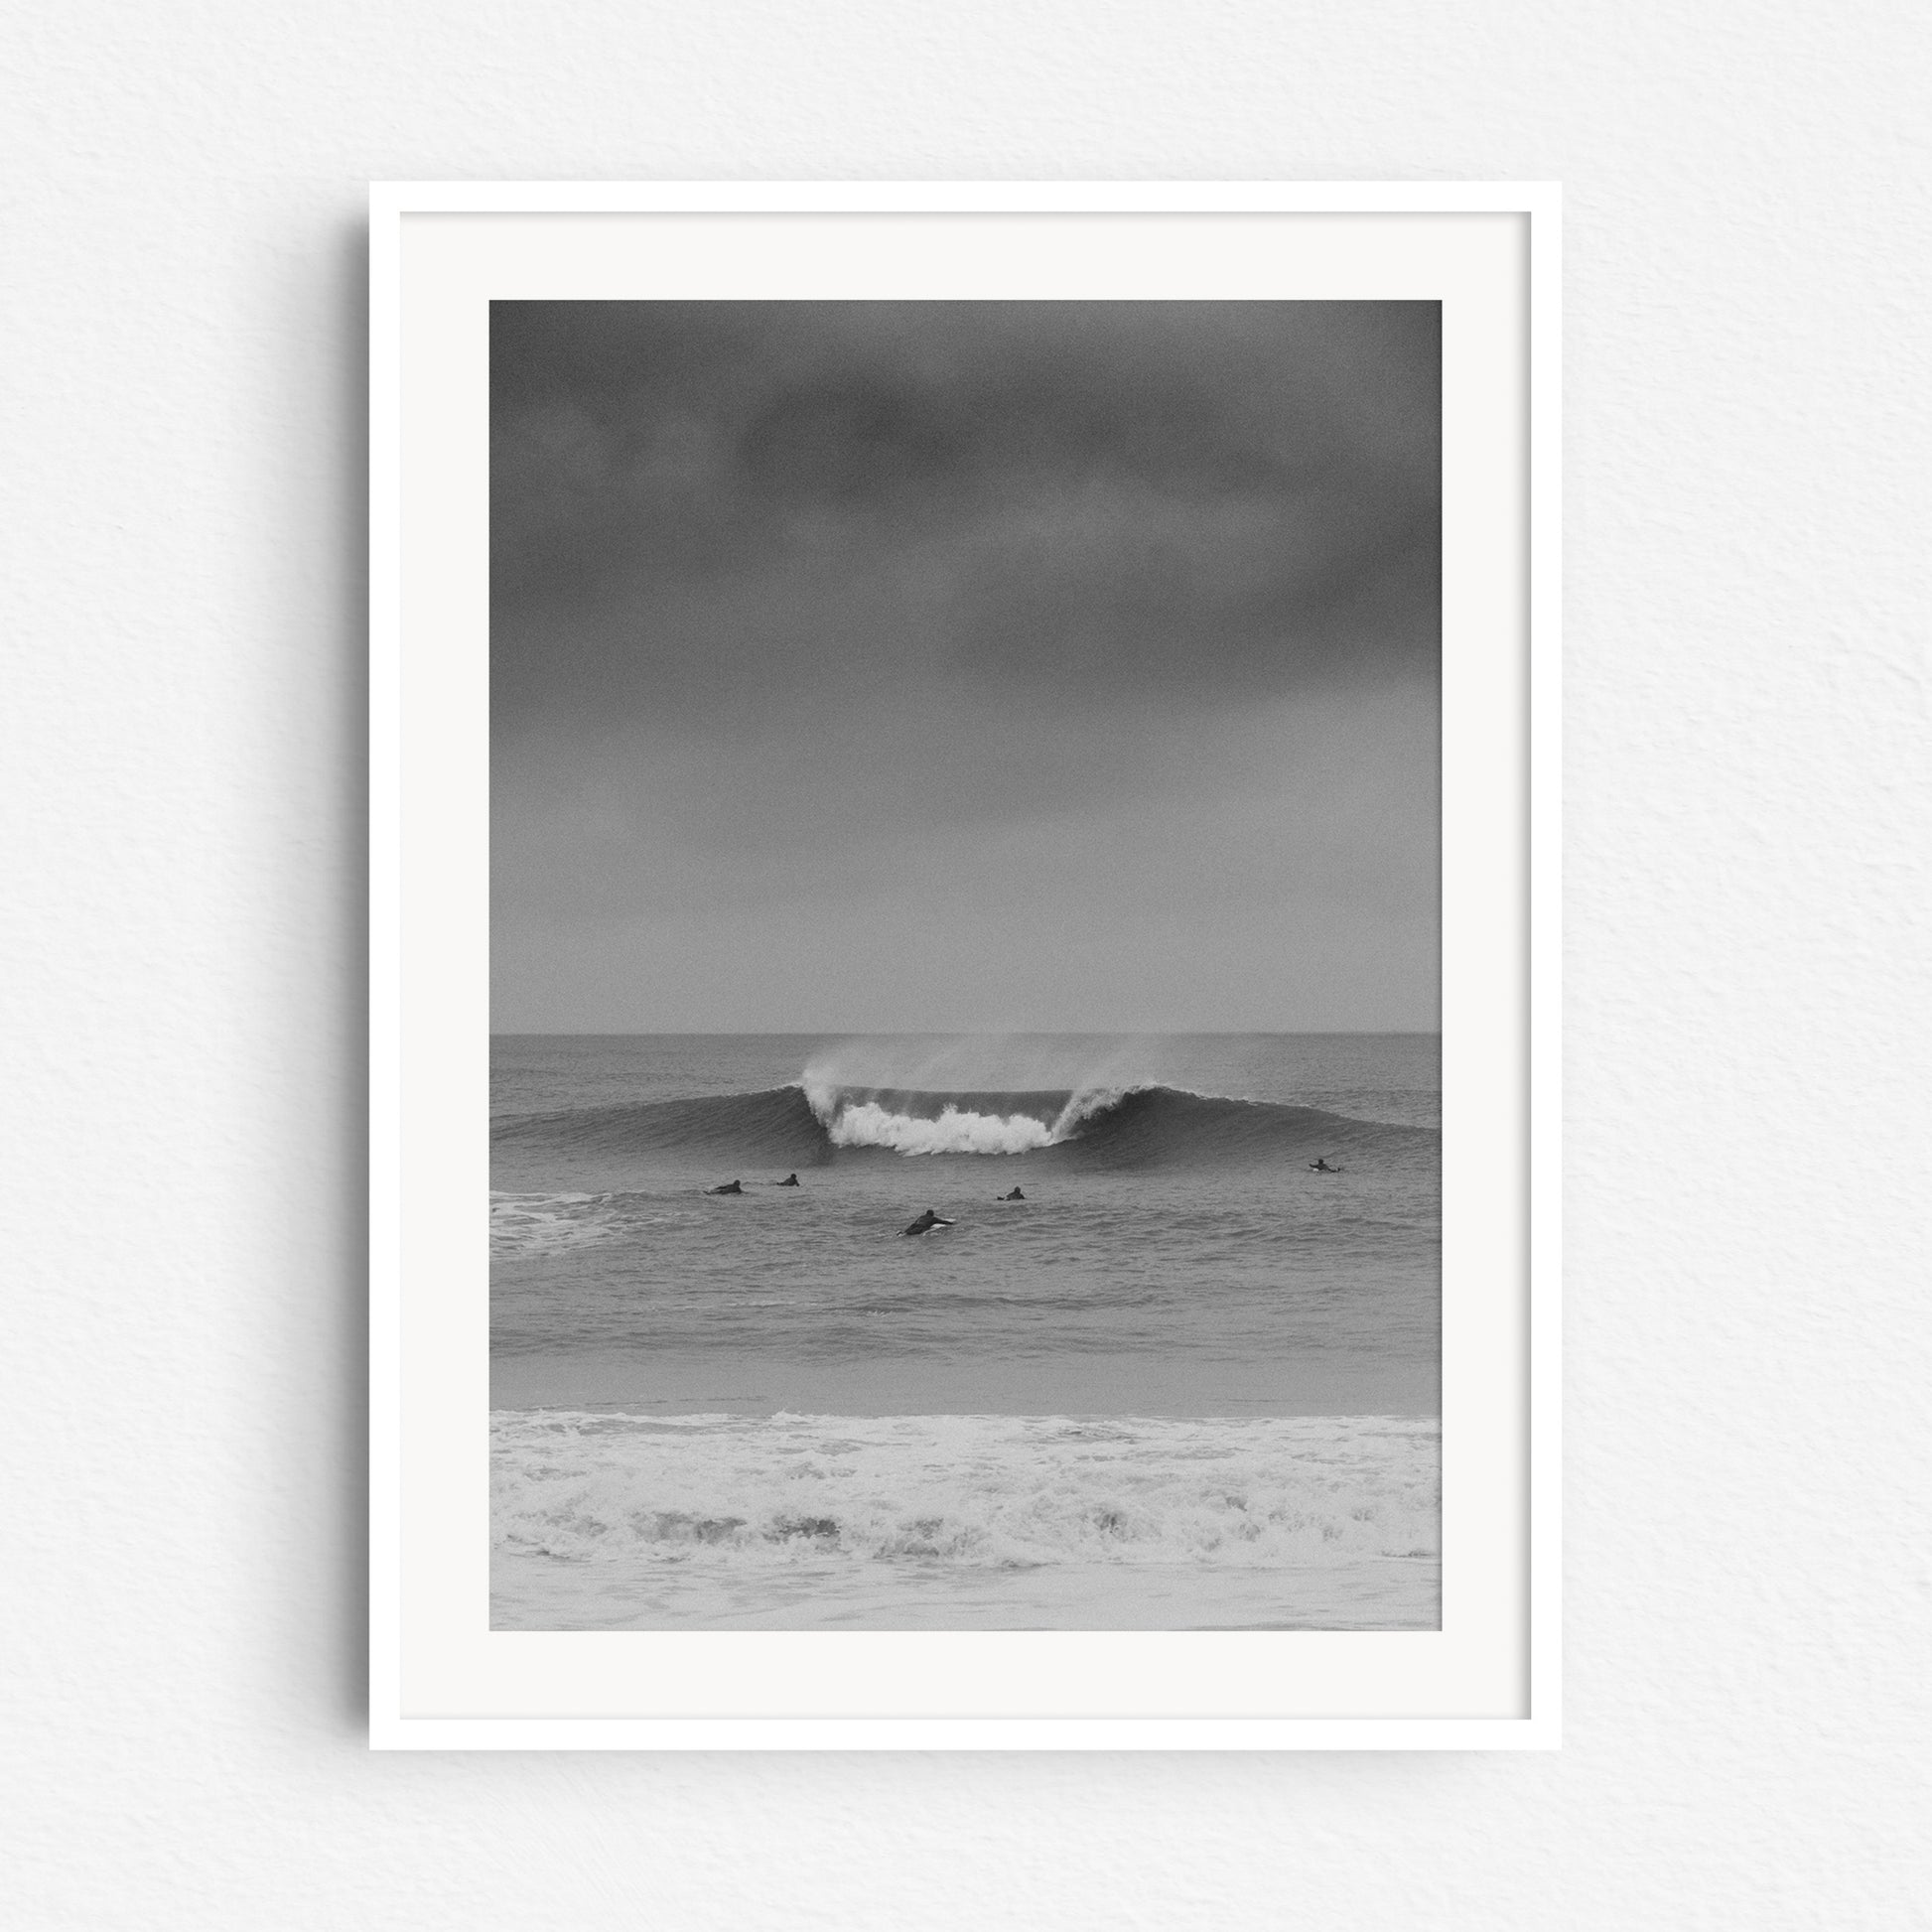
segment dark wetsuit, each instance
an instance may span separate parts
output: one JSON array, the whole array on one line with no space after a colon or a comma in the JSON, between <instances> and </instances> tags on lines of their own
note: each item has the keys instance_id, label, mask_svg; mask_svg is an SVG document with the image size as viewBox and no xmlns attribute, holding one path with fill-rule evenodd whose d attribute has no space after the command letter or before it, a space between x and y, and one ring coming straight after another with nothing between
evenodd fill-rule
<instances>
[{"instance_id":1,"label":"dark wetsuit","mask_svg":"<svg viewBox=\"0 0 1932 1932\"><path fill-rule=\"evenodd\" d=\"M704 1190L709 1194L719 1195L732 1194L741 1194L743 1190L742 1181L736 1180Z\"/></svg>"}]
</instances>

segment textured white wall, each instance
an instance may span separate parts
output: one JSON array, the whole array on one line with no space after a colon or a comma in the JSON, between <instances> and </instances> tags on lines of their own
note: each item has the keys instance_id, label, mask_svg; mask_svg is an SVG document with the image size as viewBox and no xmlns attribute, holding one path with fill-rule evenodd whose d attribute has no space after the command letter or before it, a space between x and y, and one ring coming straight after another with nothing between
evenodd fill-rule
<instances>
[{"instance_id":1,"label":"textured white wall","mask_svg":"<svg viewBox=\"0 0 1932 1932\"><path fill-rule=\"evenodd\" d=\"M0 93L5 188L0 782L7 810L0 1429L10 1518L0 1609L2 1886L19 1924L190 1928L1164 1927L1904 1926L1924 1904L1928 1614L1925 1039L1927 268L1922 27L1899 5L1212 4L618 4L32 1L9 10ZM359 839L360 184L376 177L1557 177L1568 183L1570 1196L1569 1746L1562 1755L1191 1757L370 1756L360 1736Z\"/></svg>"}]
</instances>

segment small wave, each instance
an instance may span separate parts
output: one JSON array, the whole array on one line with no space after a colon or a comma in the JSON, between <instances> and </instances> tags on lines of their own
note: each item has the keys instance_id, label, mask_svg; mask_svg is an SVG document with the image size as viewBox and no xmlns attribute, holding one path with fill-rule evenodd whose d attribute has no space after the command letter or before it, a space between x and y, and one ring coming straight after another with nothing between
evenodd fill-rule
<instances>
[{"instance_id":1,"label":"small wave","mask_svg":"<svg viewBox=\"0 0 1932 1932\"><path fill-rule=\"evenodd\" d=\"M627 1194L491 1192L489 1199L489 1238L491 1255L499 1258L553 1255L596 1244L617 1236L665 1222L674 1217L650 1210L649 1196Z\"/></svg>"},{"instance_id":2,"label":"small wave","mask_svg":"<svg viewBox=\"0 0 1932 1932\"><path fill-rule=\"evenodd\" d=\"M830 1559L866 1564L909 1561L981 1569L1097 1562L1250 1568L1434 1557L1440 1548L1439 1427L1432 1422L1372 1417L1211 1421L957 1416L645 1419L551 1413L501 1413L492 1419L492 1536L501 1550L562 1560L764 1566Z\"/></svg>"},{"instance_id":3,"label":"small wave","mask_svg":"<svg viewBox=\"0 0 1932 1932\"><path fill-rule=\"evenodd\" d=\"M599 1216L586 1212L600 1197L581 1193L527 1194L491 1192L489 1204L489 1247L493 1256L558 1253L601 1239L605 1231Z\"/></svg>"}]
</instances>

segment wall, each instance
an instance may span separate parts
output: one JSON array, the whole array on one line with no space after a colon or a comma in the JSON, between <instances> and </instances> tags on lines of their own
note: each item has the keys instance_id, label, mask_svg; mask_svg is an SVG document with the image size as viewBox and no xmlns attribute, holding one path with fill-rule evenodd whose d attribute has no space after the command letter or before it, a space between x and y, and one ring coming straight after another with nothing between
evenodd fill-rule
<instances>
[{"instance_id":1,"label":"wall","mask_svg":"<svg viewBox=\"0 0 1932 1932\"><path fill-rule=\"evenodd\" d=\"M0 1815L14 1915L45 1927L1159 1926L1905 1925L1926 1870L1925 1129L1927 296L1921 44L1905 5L1631 7L1024 4L522 8L491 0L144 6L80 0L11 12L0 98L6 193L3 787L7 809L4 1440L11 1525L0 1643L8 1715ZM1560 177L1569 185L1569 1747L1559 1756L694 1758L367 1754L359 1731L359 865L360 186L366 177Z\"/></svg>"}]
</instances>

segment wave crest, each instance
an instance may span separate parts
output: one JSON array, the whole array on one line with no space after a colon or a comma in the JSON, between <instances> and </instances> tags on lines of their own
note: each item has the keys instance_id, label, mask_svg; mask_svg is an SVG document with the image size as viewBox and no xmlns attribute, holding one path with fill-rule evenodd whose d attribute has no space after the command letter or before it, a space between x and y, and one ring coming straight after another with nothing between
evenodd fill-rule
<instances>
[{"instance_id":1,"label":"wave crest","mask_svg":"<svg viewBox=\"0 0 1932 1932\"><path fill-rule=\"evenodd\" d=\"M1014 1155L1052 1145L1051 1129L1030 1115L989 1115L946 1106L935 1120L887 1111L877 1102L862 1102L842 1108L827 1125L833 1146L890 1148L905 1155L965 1154L980 1155Z\"/></svg>"},{"instance_id":2,"label":"wave crest","mask_svg":"<svg viewBox=\"0 0 1932 1932\"><path fill-rule=\"evenodd\" d=\"M1018 1094L995 1096L933 1094L902 1090L854 1089L806 1078L804 1092L834 1147L889 1149L904 1155L1020 1155L1059 1145L1095 1112L1121 1097L1118 1092Z\"/></svg>"},{"instance_id":3,"label":"wave crest","mask_svg":"<svg viewBox=\"0 0 1932 1932\"><path fill-rule=\"evenodd\" d=\"M756 1162L790 1168L827 1165L843 1151L920 1155L1030 1157L1065 1164L1131 1169L1296 1160L1317 1154L1406 1159L1432 1155L1440 1140L1435 1130L1347 1118L1310 1106L1209 1095L1161 1085L1019 1092L939 1092L834 1084L810 1076L787 1088L502 1118L492 1125L492 1138L505 1153L592 1154L681 1164Z\"/></svg>"}]
</instances>

